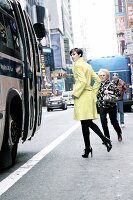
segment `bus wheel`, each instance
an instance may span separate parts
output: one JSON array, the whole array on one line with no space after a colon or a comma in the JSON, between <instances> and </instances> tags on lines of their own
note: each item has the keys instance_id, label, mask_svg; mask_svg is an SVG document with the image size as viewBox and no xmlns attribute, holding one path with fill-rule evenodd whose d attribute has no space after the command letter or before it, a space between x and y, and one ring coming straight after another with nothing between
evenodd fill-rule
<instances>
[{"instance_id":1,"label":"bus wheel","mask_svg":"<svg viewBox=\"0 0 133 200\"><path fill-rule=\"evenodd\" d=\"M16 122L12 120L10 120L9 129L9 133L8 142L10 153L11 153L12 165L14 164L16 159L18 145L19 139L18 135L19 137L19 129Z\"/></svg>"},{"instance_id":2,"label":"bus wheel","mask_svg":"<svg viewBox=\"0 0 133 200\"><path fill-rule=\"evenodd\" d=\"M16 157L18 145L20 133L20 129L18 127L17 123L12 119L11 115L10 115L6 117L6 122L4 134L3 145L2 144L1 159L0 168L5 168L13 165L14 164L15 164Z\"/></svg>"}]
</instances>

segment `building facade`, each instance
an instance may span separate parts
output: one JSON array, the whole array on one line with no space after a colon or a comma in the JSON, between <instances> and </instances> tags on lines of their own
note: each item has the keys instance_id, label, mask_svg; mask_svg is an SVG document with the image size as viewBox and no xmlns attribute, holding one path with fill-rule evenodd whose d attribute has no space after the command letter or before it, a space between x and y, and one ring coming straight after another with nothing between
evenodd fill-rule
<instances>
[{"instance_id":1,"label":"building facade","mask_svg":"<svg viewBox=\"0 0 133 200\"><path fill-rule=\"evenodd\" d=\"M73 37L72 24L71 7L70 0L54 0L50 1L48 0L44 0L45 7L48 8L50 25L51 38L51 42L54 53L55 65L55 79L62 81L63 84L67 79L64 76L66 76L67 72L67 67L70 67L71 65L70 56L69 54L70 50L73 46ZM57 75L58 74L63 74L63 75L61 78L60 76L56 77ZM63 90L65 90L65 83ZM54 73L52 75L54 78ZM58 53L58 58L57 56ZM57 47L58 45L58 49ZM60 62L60 66L59 64Z\"/></svg>"},{"instance_id":2,"label":"building facade","mask_svg":"<svg viewBox=\"0 0 133 200\"><path fill-rule=\"evenodd\" d=\"M129 55L129 56L133 54L133 0L115 0L115 17L116 29L117 35L118 49L119 53L123 55L124 54Z\"/></svg>"},{"instance_id":3,"label":"building facade","mask_svg":"<svg viewBox=\"0 0 133 200\"><path fill-rule=\"evenodd\" d=\"M116 30L117 34L118 50L121 55L126 55L130 58L131 76L131 81L133 86L133 0L115 0L115 14Z\"/></svg>"},{"instance_id":4,"label":"building facade","mask_svg":"<svg viewBox=\"0 0 133 200\"><path fill-rule=\"evenodd\" d=\"M45 77L45 80L53 81L52 85L55 82L59 82L56 80L62 81L62 90L65 90L65 77L67 72L66 68L71 66L70 56L69 54L70 50L73 46L73 37L72 24L71 7L70 0L51 0L53 1L45 0L22 0L21 3L22 4L24 9L29 13L34 24L39 21L39 17L37 11L37 6L44 7L44 23L46 30L46 37L44 37L41 41L41 45L44 47L48 47L53 49L55 71L45 70L48 71L47 77ZM51 79L49 76L51 72Z\"/></svg>"},{"instance_id":5,"label":"building facade","mask_svg":"<svg viewBox=\"0 0 133 200\"><path fill-rule=\"evenodd\" d=\"M69 52L71 50L69 49L73 47L73 37L72 24L71 7L70 0L54 0L50 1L48 0L44 0L45 7L47 7L48 8L50 24L50 29L52 32L53 34L54 30L55 30L56 33L58 29L59 31L59 33L63 36L64 40L65 56L66 60L66 64L68 64L70 59ZM69 60L68 58L69 56Z\"/></svg>"}]
</instances>

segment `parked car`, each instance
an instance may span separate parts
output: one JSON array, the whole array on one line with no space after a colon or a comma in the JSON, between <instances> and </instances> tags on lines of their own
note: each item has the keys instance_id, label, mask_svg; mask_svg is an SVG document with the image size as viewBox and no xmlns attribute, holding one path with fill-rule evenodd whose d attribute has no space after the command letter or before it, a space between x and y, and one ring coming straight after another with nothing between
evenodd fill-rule
<instances>
[{"instance_id":1,"label":"parked car","mask_svg":"<svg viewBox=\"0 0 133 200\"><path fill-rule=\"evenodd\" d=\"M74 104L74 99L72 97L72 91L63 91L62 94L63 100L64 98L68 106L71 105L73 106Z\"/></svg>"},{"instance_id":2,"label":"parked car","mask_svg":"<svg viewBox=\"0 0 133 200\"><path fill-rule=\"evenodd\" d=\"M53 111L53 109L58 109L67 110L67 104L63 98L61 97L63 96L52 96L54 97L50 97L47 102L47 111L50 112L48 111Z\"/></svg>"}]
</instances>

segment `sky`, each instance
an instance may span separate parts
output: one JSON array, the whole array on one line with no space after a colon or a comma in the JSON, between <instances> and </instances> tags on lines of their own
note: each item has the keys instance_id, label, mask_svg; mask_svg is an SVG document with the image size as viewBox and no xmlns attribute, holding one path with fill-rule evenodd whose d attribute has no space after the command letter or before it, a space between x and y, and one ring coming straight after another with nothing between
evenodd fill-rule
<instances>
[{"instance_id":1,"label":"sky","mask_svg":"<svg viewBox=\"0 0 133 200\"><path fill-rule=\"evenodd\" d=\"M108 56L117 55L118 53L117 42L115 26L115 20L114 15L115 9L114 4L114 0L71 0L72 16L73 29L74 37L74 47L80 47L87 48L87 58L95 58L104 56Z\"/></svg>"}]
</instances>

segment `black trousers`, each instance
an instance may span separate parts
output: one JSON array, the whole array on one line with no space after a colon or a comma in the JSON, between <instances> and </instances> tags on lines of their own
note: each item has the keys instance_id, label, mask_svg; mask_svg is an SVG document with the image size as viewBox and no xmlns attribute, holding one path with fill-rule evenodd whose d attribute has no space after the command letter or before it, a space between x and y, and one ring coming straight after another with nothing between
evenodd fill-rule
<instances>
[{"instance_id":1,"label":"black trousers","mask_svg":"<svg viewBox=\"0 0 133 200\"><path fill-rule=\"evenodd\" d=\"M108 112L111 123L112 124L114 128L117 133L117 135L120 135L122 132L117 119L117 106L113 106L115 107L103 108L105 107L100 107L99 110L100 118L102 126L104 133L105 136L109 138L110 138L110 136L108 126L107 114Z\"/></svg>"},{"instance_id":2,"label":"black trousers","mask_svg":"<svg viewBox=\"0 0 133 200\"><path fill-rule=\"evenodd\" d=\"M100 137L103 142L104 142L105 138L105 137L97 125L91 120L81 120L81 124L83 137L85 145L85 149L89 149L91 147L90 142L90 132L89 128L90 128Z\"/></svg>"}]
</instances>

